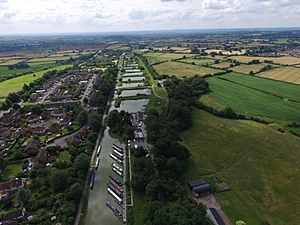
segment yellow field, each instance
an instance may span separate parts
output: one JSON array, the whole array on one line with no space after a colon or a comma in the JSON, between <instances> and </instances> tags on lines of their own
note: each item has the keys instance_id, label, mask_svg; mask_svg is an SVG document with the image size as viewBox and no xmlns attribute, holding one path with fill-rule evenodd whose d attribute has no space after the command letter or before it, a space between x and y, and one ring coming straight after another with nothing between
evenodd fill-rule
<instances>
[{"instance_id":1,"label":"yellow field","mask_svg":"<svg viewBox=\"0 0 300 225\"><path fill-rule=\"evenodd\" d=\"M241 56L232 56L231 59L234 59L242 63L247 63L253 60L259 60L260 62L264 62L265 60L272 61L277 64L290 65L300 64L300 58L293 57L289 56L273 57L259 57Z\"/></svg>"},{"instance_id":2,"label":"yellow field","mask_svg":"<svg viewBox=\"0 0 300 225\"><path fill-rule=\"evenodd\" d=\"M222 71L215 69L209 68L188 64L177 62L167 62L154 66L155 70L161 75L167 75L171 76L174 75L177 77L181 78L186 77L190 77L196 75L202 75L200 76L211 74L215 74Z\"/></svg>"},{"instance_id":3,"label":"yellow field","mask_svg":"<svg viewBox=\"0 0 300 225\"><path fill-rule=\"evenodd\" d=\"M210 65L213 67L219 69L225 69L230 67L230 63L226 62L222 62L218 64L216 64Z\"/></svg>"},{"instance_id":4,"label":"yellow field","mask_svg":"<svg viewBox=\"0 0 300 225\"><path fill-rule=\"evenodd\" d=\"M233 51L229 52L231 51L227 51L220 49L211 49L204 51L209 54L213 52L219 53L220 52L221 52L225 55L241 55L246 53L246 50L242 49L244 50L238 51Z\"/></svg>"},{"instance_id":5,"label":"yellow field","mask_svg":"<svg viewBox=\"0 0 300 225\"><path fill-rule=\"evenodd\" d=\"M292 67L279 67L281 68L277 68L267 71L263 72L258 74L259 76L268 78L276 80L284 81L297 84L300 84L300 68Z\"/></svg>"},{"instance_id":6,"label":"yellow field","mask_svg":"<svg viewBox=\"0 0 300 225\"><path fill-rule=\"evenodd\" d=\"M245 74L249 74L252 70L255 73L257 73L263 68L271 64L262 63L260 64L256 64L250 65L242 64L242 65L231 68L234 72L244 73Z\"/></svg>"},{"instance_id":7,"label":"yellow field","mask_svg":"<svg viewBox=\"0 0 300 225\"><path fill-rule=\"evenodd\" d=\"M215 60L211 59L200 59L189 58L185 59L179 60L180 62L195 63L196 65L200 65L211 64L215 63Z\"/></svg>"},{"instance_id":8,"label":"yellow field","mask_svg":"<svg viewBox=\"0 0 300 225\"><path fill-rule=\"evenodd\" d=\"M11 59L13 60L9 60L4 62L0 64L0 66L7 66L16 64L21 62L25 60L26 59Z\"/></svg>"}]
</instances>

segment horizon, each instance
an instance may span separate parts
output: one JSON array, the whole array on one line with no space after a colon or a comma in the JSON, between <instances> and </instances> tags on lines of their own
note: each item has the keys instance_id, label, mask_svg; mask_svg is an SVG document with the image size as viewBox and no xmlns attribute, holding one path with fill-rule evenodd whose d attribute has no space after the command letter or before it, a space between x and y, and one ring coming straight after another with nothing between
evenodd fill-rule
<instances>
[{"instance_id":1,"label":"horizon","mask_svg":"<svg viewBox=\"0 0 300 225\"><path fill-rule=\"evenodd\" d=\"M300 2L296 0L285 0L280 2L273 0L174 0L100 0L96 1L86 0L27 0L26 2L21 0L0 0L0 35L7 35L69 33L96 33L119 32L134 32L160 30L203 29L247 29L299 27L300 15Z\"/></svg>"}]
</instances>

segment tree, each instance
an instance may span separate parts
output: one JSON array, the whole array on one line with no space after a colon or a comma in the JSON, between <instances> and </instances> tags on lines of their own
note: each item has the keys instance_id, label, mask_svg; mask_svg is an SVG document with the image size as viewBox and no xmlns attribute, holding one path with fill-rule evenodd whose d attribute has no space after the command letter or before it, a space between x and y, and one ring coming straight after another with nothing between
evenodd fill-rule
<instances>
[{"instance_id":1,"label":"tree","mask_svg":"<svg viewBox=\"0 0 300 225\"><path fill-rule=\"evenodd\" d=\"M82 191L83 191L83 187L82 184L78 183L74 183L70 188L68 195L70 199L71 199L76 203L78 203L81 197Z\"/></svg>"},{"instance_id":2,"label":"tree","mask_svg":"<svg viewBox=\"0 0 300 225\"><path fill-rule=\"evenodd\" d=\"M88 116L86 111L82 110L79 114L77 118L77 122L81 125L79 126L82 126L86 124L88 120Z\"/></svg>"},{"instance_id":3,"label":"tree","mask_svg":"<svg viewBox=\"0 0 300 225\"><path fill-rule=\"evenodd\" d=\"M74 166L74 169L80 177L84 177L88 170L90 165L90 158L84 153L82 153L76 157L74 161L73 168Z\"/></svg>"},{"instance_id":4,"label":"tree","mask_svg":"<svg viewBox=\"0 0 300 225\"><path fill-rule=\"evenodd\" d=\"M91 115L90 120L91 126L94 132L99 132L99 130L100 130L102 126L102 122L101 119L102 119L100 114L96 112L93 112Z\"/></svg>"},{"instance_id":5,"label":"tree","mask_svg":"<svg viewBox=\"0 0 300 225\"><path fill-rule=\"evenodd\" d=\"M18 190L17 195L17 202L20 204L24 204L28 203L28 202L30 198L31 193L30 190L23 188L22 188Z\"/></svg>"},{"instance_id":6,"label":"tree","mask_svg":"<svg viewBox=\"0 0 300 225\"><path fill-rule=\"evenodd\" d=\"M52 187L55 191L62 191L66 189L69 185L70 181L70 173L66 170L55 170L50 176L49 182Z\"/></svg>"},{"instance_id":7,"label":"tree","mask_svg":"<svg viewBox=\"0 0 300 225\"><path fill-rule=\"evenodd\" d=\"M6 159L2 157L0 157L0 170L5 170L7 166L7 159Z\"/></svg>"}]
</instances>

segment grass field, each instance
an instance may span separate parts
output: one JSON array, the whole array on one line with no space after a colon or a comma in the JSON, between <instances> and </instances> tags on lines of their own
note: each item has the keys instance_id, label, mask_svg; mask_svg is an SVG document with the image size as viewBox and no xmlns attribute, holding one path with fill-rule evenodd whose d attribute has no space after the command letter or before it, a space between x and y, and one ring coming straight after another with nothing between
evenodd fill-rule
<instances>
[{"instance_id":1,"label":"grass field","mask_svg":"<svg viewBox=\"0 0 300 225\"><path fill-rule=\"evenodd\" d=\"M277 64L287 65L291 65L300 64L300 58L293 57L291 56L273 57L260 57L242 56L232 56L231 59L234 59L238 61L243 63L247 63L253 60L259 60L260 62L264 62L265 60L272 61Z\"/></svg>"},{"instance_id":2,"label":"grass field","mask_svg":"<svg viewBox=\"0 0 300 225\"><path fill-rule=\"evenodd\" d=\"M12 164L7 166L7 168L3 171L3 175L4 179L9 179L17 176L21 171L22 163L15 163L17 164Z\"/></svg>"},{"instance_id":3,"label":"grass field","mask_svg":"<svg viewBox=\"0 0 300 225\"><path fill-rule=\"evenodd\" d=\"M54 61L58 61L67 60L71 58L76 58L77 56L63 56L59 57L53 57L39 58L31 59L26 62L45 62Z\"/></svg>"},{"instance_id":4,"label":"grass field","mask_svg":"<svg viewBox=\"0 0 300 225\"><path fill-rule=\"evenodd\" d=\"M292 67L280 67L282 68L277 68L267 71L258 74L260 76L276 80L279 80L292 83L299 84L300 84L300 68Z\"/></svg>"},{"instance_id":5,"label":"grass field","mask_svg":"<svg viewBox=\"0 0 300 225\"><path fill-rule=\"evenodd\" d=\"M164 61L169 61L174 59L178 59L184 57L184 56L188 57L192 57L196 55L194 54L181 54L163 53L147 53L143 56L145 56L150 64L152 64Z\"/></svg>"},{"instance_id":6,"label":"grass field","mask_svg":"<svg viewBox=\"0 0 300 225\"><path fill-rule=\"evenodd\" d=\"M248 74L252 71L253 73L257 73L263 68L271 64L262 63L260 64L254 64L250 65L244 64L238 65L240 66L232 67L231 70L233 70L235 72L241 73Z\"/></svg>"},{"instance_id":7,"label":"grass field","mask_svg":"<svg viewBox=\"0 0 300 225\"><path fill-rule=\"evenodd\" d=\"M30 68L22 69L16 69L10 70L6 67L8 66L1 66L0 69L0 77L3 76L8 76L14 74L18 74L30 72L39 70L43 69L47 67L50 67L55 65L55 62L51 61L53 62L44 62L28 63L29 67Z\"/></svg>"},{"instance_id":8,"label":"grass field","mask_svg":"<svg viewBox=\"0 0 300 225\"><path fill-rule=\"evenodd\" d=\"M280 96L285 99L288 99L300 102L300 87L299 85L291 84L279 81L261 78L261 77L254 76L250 76L237 73L228 73L221 77L232 81L233 81L246 86L254 88L258 90L262 91L279 96Z\"/></svg>"},{"instance_id":9,"label":"grass field","mask_svg":"<svg viewBox=\"0 0 300 225\"><path fill-rule=\"evenodd\" d=\"M210 105L211 102L216 102L215 104L226 106L230 106L234 111L238 112L250 117L251 116L259 117L267 120L282 123L288 123L296 121L300 122L300 103L288 101L274 96L271 92L275 90L279 85L274 84L273 88L271 83L265 88L265 92L267 89L271 93L266 93L258 89L254 89L254 88L250 86L252 81L252 84L263 82L256 86L263 87L266 80L248 81L249 87L243 86L248 84L246 81L242 81L243 85L239 84L224 80L219 77L213 77L207 79L209 83L211 91L207 97L199 99L205 104ZM294 95L295 86L292 86L291 91L282 91L282 93L278 92L280 94L286 93L291 96ZM226 77L232 78L233 76L232 74ZM242 77L241 80L246 79L245 77ZM286 86L285 88L289 90Z\"/></svg>"},{"instance_id":10,"label":"grass field","mask_svg":"<svg viewBox=\"0 0 300 225\"><path fill-rule=\"evenodd\" d=\"M0 66L7 66L16 64L25 60L26 59L13 59L0 63Z\"/></svg>"},{"instance_id":11,"label":"grass field","mask_svg":"<svg viewBox=\"0 0 300 225\"><path fill-rule=\"evenodd\" d=\"M182 63L178 62L168 62L157 65L154 66L155 70L161 75L167 75L171 76L174 75L181 78L186 77L190 77L196 75L200 75L215 74L219 72L221 72L221 70L204 67L195 65Z\"/></svg>"},{"instance_id":12,"label":"grass field","mask_svg":"<svg viewBox=\"0 0 300 225\"><path fill-rule=\"evenodd\" d=\"M228 62L219 62L221 63L210 65L213 67L219 69L226 69L230 67L230 63Z\"/></svg>"},{"instance_id":13,"label":"grass field","mask_svg":"<svg viewBox=\"0 0 300 225\"><path fill-rule=\"evenodd\" d=\"M215 60L209 59L197 59L190 58L186 59L179 60L180 62L195 63L197 65L214 64L215 62Z\"/></svg>"},{"instance_id":14,"label":"grass field","mask_svg":"<svg viewBox=\"0 0 300 225\"><path fill-rule=\"evenodd\" d=\"M241 120L232 120L216 117L203 111L194 109L193 113L193 124L192 128L181 135L184 144L190 151L192 155L188 164L188 171L186 175L187 180L201 177L205 174L213 174L225 181L233 191L218 194L217 197L221 202L225 211L233 223L239 219L244 220L247 224L256 225L260 225L262 221L260 217L272 224L296 225L300 220L300 213L296 210L300 203L300 138L294 136L289 133L280 133L271 125L265 125L251 121Z\"/></svg>"},{"instance_id":15,"label":"grass field","mask_svg":"<svg viewBox=\"0 0 300 225\"><path fill-rule=\"evenodd\" d=\"M28 74L17 77L4 81L0 83L0 97L4 97L8 95L10 93L19 91L23 88L24 84L28 84L39 78L43 76L46 72L54 70L62 70L66 68L72 66L70 65L64 65L60 66L54 67L53 68L46 70L44 70L34 73L35 75L34 77L32 72L32 74Z\"/></svg>"}]
</instances>

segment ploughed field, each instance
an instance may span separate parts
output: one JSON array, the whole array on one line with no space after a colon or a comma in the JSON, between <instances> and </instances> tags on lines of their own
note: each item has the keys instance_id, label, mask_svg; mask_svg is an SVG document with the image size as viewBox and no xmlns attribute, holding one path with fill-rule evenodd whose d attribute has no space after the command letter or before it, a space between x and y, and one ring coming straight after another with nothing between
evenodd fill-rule
<instances>
[{"instance_id":1,"label":"ploughed field","mask_svg":"<svg viewBox=\"0 0 300 225\"><path fill-rule=\"evenodd\" d=\"M207 79L210 86L210 93L202 97L200 101L207 105L220 110L226 107L230 107L235 111L250 117L252 116L261 118L267 120L286 124L300 121L300 86L276 81L250 76L234 73L230 73L225 75L217 77L212 77Z\"/></svg>"},{"instance_id":2,"label":"ploughed field","mask_svg":"<svg viewBox=\"0 0 300 225\"><path fill-rule=\"evenodd\" d=\"M225 212L232 221L233 225L238 220L242 220L251 225L260 225L263 221L267 221L271 224L279 224L292 225L297 224L300 220L299 208L300 200L300 138L288 133L281 133L271 125L266 125L252 121L242 120L231 120L217 117L203 111L194 109L193 114L193 124L192 128L181 135L182 143L190 150L191 154L188 170L186 177L187 180L210 175L218 177L224 181L232 190L222 193L216 195L220 202Z\"/></svg>"}]
</instances>

